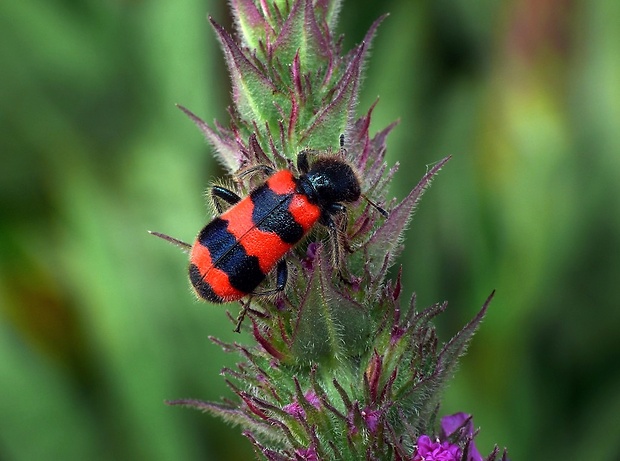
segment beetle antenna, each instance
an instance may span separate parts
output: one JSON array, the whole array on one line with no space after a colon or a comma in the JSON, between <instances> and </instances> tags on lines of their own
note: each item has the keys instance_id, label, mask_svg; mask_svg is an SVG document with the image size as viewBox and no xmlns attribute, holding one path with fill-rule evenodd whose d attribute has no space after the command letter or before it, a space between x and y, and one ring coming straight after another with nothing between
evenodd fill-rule
<instances>
[{"instance_id":1,"label":"beetle antenna","mask_svg":"<svg viewBox=\"0 0 620 461\"><path fill-rule=\"evenodd\" d=\"M346 157L347 155L347 150L345 146L345 135L343 134L341 134L339 138L339 153L341 156Z\"/></svg>"},{"instance_id":2,"label":"beetle antenna","mask_svg":"<svg viewBox=\"0 0 620 461\"><path fill-rule=\"evenodd\" d=\"M148 231L150 234L160 238L182 249L184 252L189 253L192 247L192 245L165 234L154 231Z\"/></svg>"},{"instance_id":3,"label":"beetle antenna","mask_svg":"<svg viewBox=\"0 0 620 461\"><path fill-rule=\"evenodd\" d=\"M389 216L389 213L383 208L374 202L370 199L364 194L361 194L361 197L364 199L372 206L378 211L386 218L390 217Z\"/></svg>"}]
</instances>

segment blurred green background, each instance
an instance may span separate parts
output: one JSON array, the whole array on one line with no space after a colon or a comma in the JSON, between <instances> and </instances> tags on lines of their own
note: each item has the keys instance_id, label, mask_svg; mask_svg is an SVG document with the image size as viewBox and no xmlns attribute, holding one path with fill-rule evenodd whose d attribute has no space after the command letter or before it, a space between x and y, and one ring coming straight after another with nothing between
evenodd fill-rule
<instances>
[{"instance_id":1,"label":"blurred green background","mask_svg":"<svg viewBox=\"0 0 620 461\"><path fill-rule=\"evenodd\" d=\"M166 407L162 400L186 397L215 400L228 393L218 372L236 361L207 340L208 334L235 341L223 309L197 303L187 287L185 255L145 233L152 228L190 241L209 217L202 193L212 179L222 175L200 133L173 105L180 102L207 120L227 121L230 83L206 13L231 27L224 0L7 0L0 5L0 460L235 460L252 458L250 445L237 430L193 410ZM339 31L346 34L345 46L352 47L379 14L391 12L374 43L359 107L364 112L379 94L373 126L376 131L399 117L400 123L389 140L389 161L403 164L391 192L402 198L432 163L449 154L454 156L422 200L410 229L402 261L407 292L417 291L420 307L445 299L451 303L439 326L446 340L475 313L492 288L498 290L490 311L447 393L442 412L466 411L475 415L480 450L489 453L494 443L509 447L513 460L620 459L620 26L620 3L615 0L397 0L380 2L355 0L344 3Z\"/></svg>"}]
</instances>

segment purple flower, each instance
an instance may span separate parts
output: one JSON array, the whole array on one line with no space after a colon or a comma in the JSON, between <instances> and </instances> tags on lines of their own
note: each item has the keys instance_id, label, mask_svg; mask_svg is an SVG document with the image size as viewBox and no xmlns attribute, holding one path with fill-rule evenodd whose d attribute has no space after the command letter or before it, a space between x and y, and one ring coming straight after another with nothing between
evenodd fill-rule
<instances>
[{"instance_id":1,"label":"purple flower","mask_svg":"<svg viewBox=\"0 0 620 461\"><path fill-rule=\"evenodd\" d=\"M305 412L300 404L295 400L295 401L289 404L285 405L282 409L282 410L298 419L306 418L305 417Z\"/></svg>"},{"instance_id":2,"label":"purple flower","mask_svg":"<svg viewBox=\"0 0 620 461\"><path fill-rule=\"evenodd\" d=\"M306 461L319 461L317 450L313 445L308 448L304 448L295 450L296 459Z\"/></svg>"},{"instance_id":3,"label":"purple flower","mask_svg":"<svg viewBox=\"0 0 620 461\"><path fill-rule=\"evenodd\" d=\"M319 410L321 407L321 403L319 398L316 393L312 391L308 391L304 396L307 401L316 409Z\"/></svg>"},{"instance_id":4,"label":"purple flower","mask_svg":"<svg viewBox=\"0 0 620 461\"><path fill-rule=\"evenodd\" d=\"M462 429L466 435L471 436L474 434L474 428L471 415L461 412L446 416L441 419L442 438L447 438L454 434L457 430Z\"/></svg>"},{"instance_id":5,"label":"purple flower","mask_svg":"<svg viewBox=\"0 0 620 461\"><path fill-rule=\"evenodd\" d=\"M382 413L380 410L372 410L368 408L361 410L361 415L371 433L376 433Z\"/></svg>"},{"instance_id":6,"label":"purple flower","mask_svg":"<svg viewBox=\"0 0 620 461\"><path fill-rule=\"evenodd\" d=\"M312 242L307 246L306 256L301 262L302 266L305 270L310 271L313 269L318 245L316 242Z\"/></svg>"},{"instance_id":7,"label":"purple flower","mask_svg":"<svg viewBox=\"0 0 620 461\"><path fill-rule=\"evenodd\" d=\"M460 461L461 455L461 449L459 446L446 442L432 441L428 435L421 435L418 439L416 448L411 461Z\"/></svg>"},{"instance_id":8,"label":"purple flower","mask_svg":"<svg viewBox=\"0 0 620 461\"><path fill-rule=\"evenodd\" d=\"M285 405L282 409L287 413L293 416L298 419L306 418L305 412L301 404L295 398L292 403ZM316 410L320 409L320 401L317 395L313 391L309 391L303 396Z\"/></svg>"},{"instance_id":9,"label":"purple flower","mask_svg":"<svg viewBox=\"0 0 620 461\"><path fill-rule=\"evenodd\" d=\"M474 433L475 431L471 415L461 412L446 416L441 419L442 439L446 440L458 432L467 438L467 461L483 461L483 458L479 452L473 441Z\"/></svg>"}]
</instances>

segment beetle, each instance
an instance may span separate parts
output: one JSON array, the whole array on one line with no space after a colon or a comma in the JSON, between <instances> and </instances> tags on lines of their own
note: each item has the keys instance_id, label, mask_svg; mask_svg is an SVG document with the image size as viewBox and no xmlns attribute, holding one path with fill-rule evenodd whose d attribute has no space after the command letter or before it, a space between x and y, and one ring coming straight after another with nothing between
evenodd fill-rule
<instances>
[{"instance_id":1,"label":"beetle","mask_svg":"<svg viewBox=\"0 0 620 461\"><path fill-rule=\"evenodd\" d=\"M267 179L243 198L227 188L219 186L212 186L210 193L219 215L204 227L191 245L157 232L151 233L190 250L189 276L193 289L198 297L214 303L223 303L235 301L250 295L267 295L283 291L287 283L288 273L285 255L312 230L317 223L327 227L334 243L334 256L336 267L340 268L342 255L341 233L346 227L346 203L356 202L362 196L360 181L353 167L341 157L330 155L318 155L311 164L308 159L308 150L298 153L296 164L298 177L289 169L276 170L268 165L257 165L244 170L238 177L252 175L261 171ZM258 293L254 291L274 268L276 269L276 288ZM221 208L220 200L232 206L225 211ZM237 331L245 312L245 306L237 323ZM383 209L366 199L383 214L388 215Z\"/></svg>"}]
</instances>

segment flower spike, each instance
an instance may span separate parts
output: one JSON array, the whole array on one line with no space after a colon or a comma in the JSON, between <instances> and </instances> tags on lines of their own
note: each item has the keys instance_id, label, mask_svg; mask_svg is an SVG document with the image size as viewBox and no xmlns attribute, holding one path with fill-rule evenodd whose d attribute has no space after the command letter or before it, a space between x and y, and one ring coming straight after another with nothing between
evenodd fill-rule
<instances>
[{"instance_id":1,"label":"flower spike","mask_svg":"<svg viewBox=\"0 0 620 461\"><path fill-rule=\"evenodd\" d=\"M415 295L401 306L406 276L401 269L392 281L388 272L402 249L405 230L420 198L450 156L436 163L401 201L389 197L389 185L399 166L386 164L386 141L396 122L373 134L369 132L375 103L358 118L358 96L370 45L384 16L373 23L362 42L343 55L335 31L341 0L230 0L236 36L209 17L223 51L233 85L229 124L208 124L182 105L178 107L196 124L234 180L234 190L215 187L211 193L224 213L205 227L192 246L171 237L165 239L190 251L190 279L199 296L212 302L241 301L250 345L228 344L212 337L215 344L240 357L239 365L221 370L234 398L215 403L183 398L167 404L195 407L241 427L260 459L279 461L322 460L428 460L481 461L471 416L461 412L437 420L441 393L484 316L493 294L488 298L475 318L444 345L431 322L446 310L447 303L439 303L418 311ZM498 461L498 448L486 459Z\"/></svg>"}]
</instances>

